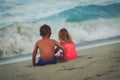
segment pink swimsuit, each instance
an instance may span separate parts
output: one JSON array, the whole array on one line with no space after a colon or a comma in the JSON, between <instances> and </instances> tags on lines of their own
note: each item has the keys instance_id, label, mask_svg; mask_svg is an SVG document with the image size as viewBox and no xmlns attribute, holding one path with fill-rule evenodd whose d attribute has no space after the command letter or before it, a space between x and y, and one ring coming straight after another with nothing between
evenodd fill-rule
<instances>
[{"instance_id":1,"label":"pink swimsuit","mask_svg":"<svg viewBox=\"0 0 120 80\"><path fill-rule=\"evenodd\" d=\"M64 45L66 52L66 60L70 60L75 59L77 58L77 54L76 49L74 43L65 43Z\"/></svg>"}]
</instances>

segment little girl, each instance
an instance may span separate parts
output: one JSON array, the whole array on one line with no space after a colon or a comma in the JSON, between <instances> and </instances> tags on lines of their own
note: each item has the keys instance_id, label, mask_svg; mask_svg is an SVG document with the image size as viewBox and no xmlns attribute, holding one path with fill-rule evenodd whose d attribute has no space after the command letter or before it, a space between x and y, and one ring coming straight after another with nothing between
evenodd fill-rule
<instances>
[{"instance_id":1,"label":"little girl","mask_svg":"<svg viewBox=\"0 0 120 80\"><path fill-rule=\"evenodd\" d=\"M68 31L66 30L68 29L63 28L59 31L58 35L60 43L61 44L64 46L65 50L65 54L63 54L63 59L66 60L72 60L77 58L77 53L76 48L74 42L73 42L71 37Z\"/></svg>"}]
</instances>

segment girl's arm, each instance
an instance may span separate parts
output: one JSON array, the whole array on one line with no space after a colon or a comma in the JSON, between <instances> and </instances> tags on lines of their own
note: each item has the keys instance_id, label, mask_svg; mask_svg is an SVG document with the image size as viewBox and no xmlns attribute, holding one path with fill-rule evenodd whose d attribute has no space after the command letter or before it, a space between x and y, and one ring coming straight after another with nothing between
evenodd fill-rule
<instances>
[{"instance_id":1,"label":"girl's arm","mask_svg":"<svg viewBox=\"0 0 120 80\"><path fill-rule=\"evenodd\" d=\"M59 50L60 48L58 46L55 50L55 55Z\"/></svg>"}]
</instances>

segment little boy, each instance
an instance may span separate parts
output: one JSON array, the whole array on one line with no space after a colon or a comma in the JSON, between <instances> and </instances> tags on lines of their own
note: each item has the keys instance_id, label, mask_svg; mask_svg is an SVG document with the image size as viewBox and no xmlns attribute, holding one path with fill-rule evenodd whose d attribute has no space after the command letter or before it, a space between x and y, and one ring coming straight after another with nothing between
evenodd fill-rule
<instances>
[{"instance_id":1,"label":"little boy","mask_svg":"<svg viewBox=\"0 0 120 80\"><path fill-rule=\"evenodd\" d=\"M63 51L64 52L65 52L64 49L64 47L56 41L52 39L50 39L51 33L51 29L48 25L44 24L44 25L40 27L40 34L42 37L42 39L37 41L35 44L34 50L32 56L32 62L33 66L39 66L47 64L54 64L58 61L57 60L54 54L55 54L55 50L54 52L55 46L56 46L62 49ZM36 60L37 49L38 50L39 48L40 54L39 61L36 63L35 64Z\"/></svg>"}]
</instances>

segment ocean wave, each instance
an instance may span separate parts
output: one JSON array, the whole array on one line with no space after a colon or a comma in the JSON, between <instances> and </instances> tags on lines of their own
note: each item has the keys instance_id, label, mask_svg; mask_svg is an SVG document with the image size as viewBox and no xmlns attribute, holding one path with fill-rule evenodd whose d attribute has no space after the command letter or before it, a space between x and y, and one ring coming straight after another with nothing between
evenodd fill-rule
<instances>
[{"instance_id":1,"label":"ocean wave","mask_svg":"<svg viewBox=\"0 0 120 80\"><path fill-rule=\"evenodd\" d=\"M0 56L8 56L12 55L21 54L32 52L34 44L34 41L39 38L39 35L37 30L35 26L37 25L30 23L17 23L15 24L5 28L0 29Z\"/></svg>"},{"instance_id":2,"label":"ocean wave","mask_svg":"<svg viewBox=\"0 0 120 80\"><path fill-rule=\"evenodd\" d=\"M40 35L39 34L39 27L44 24L46 24L50 25L52 29L52 33L51 38L58 40L58 33L59 29L63 28L63 27L67 28L71 35L73 39L73 40L76 44L81 43L86 41L90 41L102 39L118 36L120 36L120 26L119 28L120 22L119 24L120 18L116 18L106 19L102 18L100 19L93 20L87 21L74 23L68 22L65 21L60 19L61 20L57 20L45 21L46 22L41 21L37 23L17 23L8 27L0 29L0 55L1 57L5 57L15 55L30 53L33 51L34 45L37 40L41 39Z\"/></svg>"},{"instance_id":3,"label":"ocean wave","mask_svg":"<svg viewBox=\"0 0 120 80\"><path fill-rule=\"evenodd\" d=\"M97 0L99 1L93 0L66 0L68 1L60 0L61 1L55 0L48 0L50 1L42 0L32 0L28 1L24 0L1 0L0 5L0 28L7 27L9 25L13 24L17 22L31 22L35 21L33 22L40 20L42 18L44 18L52 15L59 14L61 12L69 10L67 9L75 8L77 6L81 6L85 7L86 5L86 7L90 5L99 5L97 6L101 5L102 6L111 4L120 3L120 1L118 0ZM75 17L71 17L70 19L70 15L73 16L70 14L68 17L68 21L71 21L71 18L79 17L80 16L75 16L76 13L73 13L72 11L72 13ZM66 17L66 14L65 16L63 12L63 16L60 17ZM78 21L75 19L74 19L74 20ZM84 16L83 14L82 16Z\"/></svg>"},{"instance_id":4,"label":"ocean wave","mask_svg":"<svg viewBox=\"0 0 120 80\"><path fill-rule=\"evenodd\" d=\"M59 18L63 19L64 17L65 21L70 22L80 22L88 20L96 19L101 18L109 18L120 17L120 3L114 3L116 4L101 5L94 5L80 6L75 7L71 9L67 10L64 11L59 13L60 14L53 15L39 20L50 20L53 19L51 20L58 18Z\"/></svg>"},{"instance_id":5,"label":"ocean wave","mask_svg":"<svg viewBox=\"0 0 120 80\"><path fill-rule=\"evenodd\" d=\"M35 41L36 41L42 38L39 35L39 27L44 24L46 24L50 25L52 29L52 33L51 38L58 40L58 33L59 29L64 27L67 28L71 35L73 39L73 40L76 44L81 43L86 41L90 41L108 38L118 36L120 36L120 11L120 3L111 4L110 2L106 2L103 6L98 0L98 4L92 3L96 0L92 0L91 4L89 0L88 1L89 4L87 4L85 6L85 2L81 0L83 2L80 4L79 5L80 1L77 5L75 2L73 6L72 4L72 7L69 6L69 9L63 9L65 8L57 5L61 5L62 4L58 3L50 8L49 10L53 10L50 12L48 11L45 15L44 13L49 9L46 9L54 3L56 3L54 1L49 5L45 8L41 8L43 9L42 11L44 12L41 12L44 18L41 18L41 15L39 15L39 12L35 12L34 14L34 9L37 11L39 10L40 6L39 8L37 4L37 8L33 7L35 5L29 4L33 6L29 7L30 6L26 5L26 8L21 7L23 3L14 3L14 5L18 5L18 7L6 12L7 13L10 13L5 15L4 15L5 13L3 12L0 14L5 16L7 15L9 16L5 17L6 18L0 16L1 21L0 22L0 26L2 26L2 28L0 28L0 57L7 57L11 56L16 55L31 53L33 50ZM28 10L31 11L30 8L32 8L33 12L29 16L28 13L24 14L25 11L26 13L26 10L23 11L23 13L18 14L15 13L19 13L18 8L21 8L21 12L24 9L30 9ZM71 2L67 1L69 2L67 3L64 3L64 5L68 6L68 3L71 3ZM6 0L4 0L8 3L10 3L10 1ZM57 8L53 9L56 5ZM73 7L76 5L78 7ZM12 14L14 15L10 15L8 14ZM43 4L44 5L48 3ZM10 4L6 4L9 5L11 5ZM17 11L15 10L18 9Z\"/></svg>"},{"instance_id":6,"label":"ocean wave","mask_svg":"<svg viewBox=\"0 0 120 80\"><path fill-rule=\"evenodd\" d=\"M120 3L116 3L118 4L103 5L105 6L94 5L84 6L79 6L72 9L66 11L60 14L59 15L59 16L67 18L66 19L66 21L71 22L76 22L88 20L100 18L107 18L120 17Z\"/></svg>"}]
</instances>

